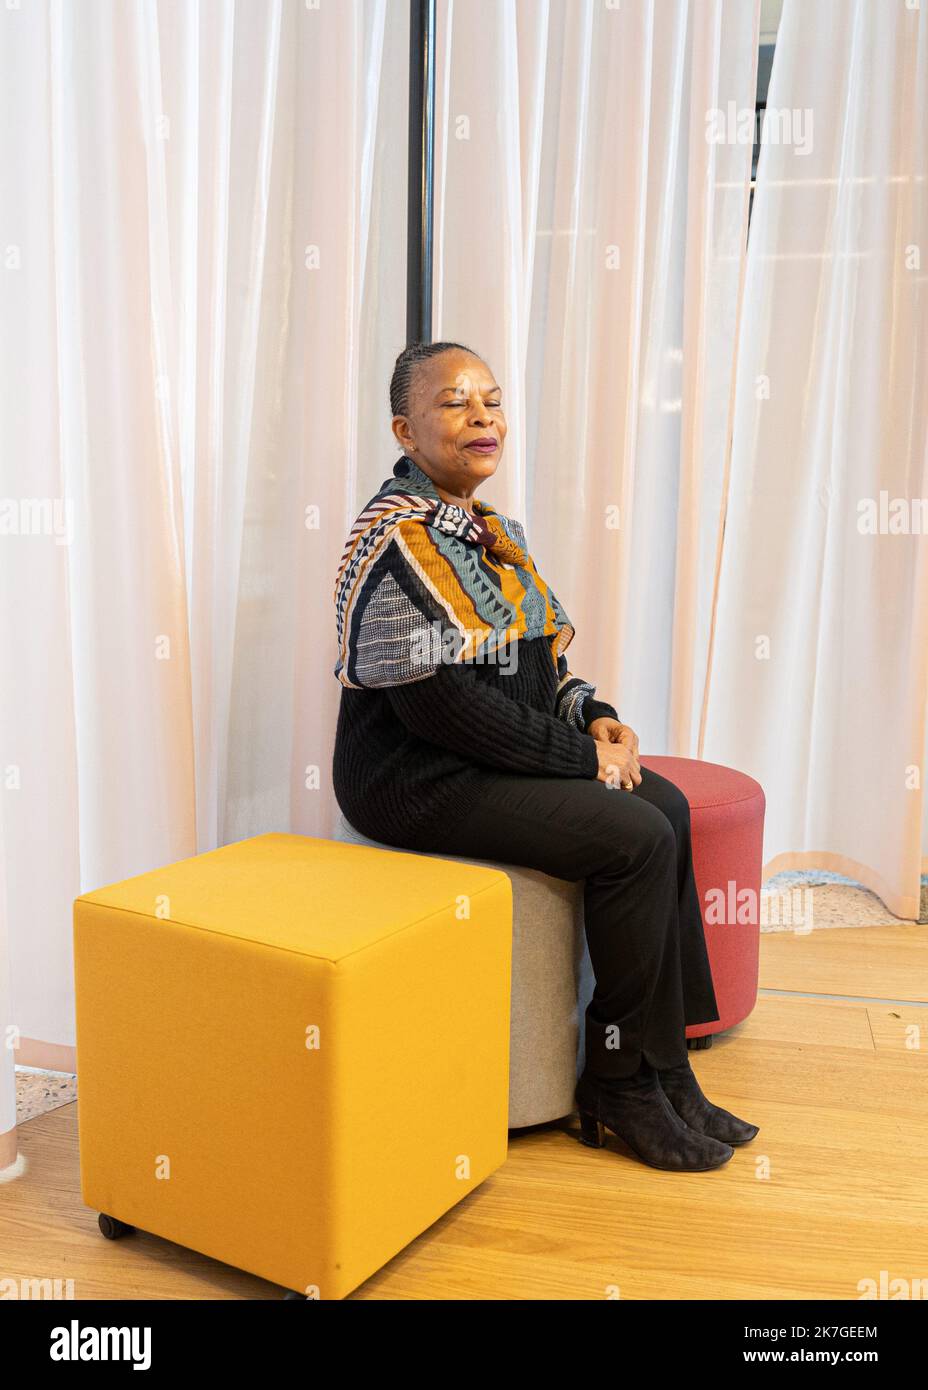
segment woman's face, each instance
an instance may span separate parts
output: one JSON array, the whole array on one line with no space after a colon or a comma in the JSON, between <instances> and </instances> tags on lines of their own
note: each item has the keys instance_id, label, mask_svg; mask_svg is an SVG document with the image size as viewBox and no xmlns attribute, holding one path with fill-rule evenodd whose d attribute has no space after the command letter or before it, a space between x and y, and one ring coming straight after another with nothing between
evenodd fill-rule
<instances>
[{"instance_id":1,"label":"woman's face","mask_svg":"<svg viewBox=\"0 0 928 1390\"><path fill-rule=\"evenodd\" d=\"M395 416L392 423L395 437L401 448L442 488L458 497L469 497L482 482L496 473L508 429L501 403L501 391L483 360L455 348L425 360L414 371L411 383L408 416ZM491 440L494 447L476 447Z\"/></svg>"}]
</instances>

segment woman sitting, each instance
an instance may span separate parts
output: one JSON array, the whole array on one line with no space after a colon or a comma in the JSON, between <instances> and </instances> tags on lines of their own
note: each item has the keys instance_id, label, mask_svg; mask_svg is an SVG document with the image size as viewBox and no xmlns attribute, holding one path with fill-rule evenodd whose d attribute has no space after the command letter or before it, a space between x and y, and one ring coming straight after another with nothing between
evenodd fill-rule
<instances>
[{"instance_id":1,"label":"woman sitting","mask_svg":"<svg viewBox=\"0 0 928 1390\"><path fill-rule=\"evenodd\" d=\"M564 653L575 633L569 618L531 559L522 527L475 496L499 466L507 430L499 388L485 362L459 343L407 347L397 360L390 389L393 432L403 455L354 523L346 544L335 587L341 696L333 766L335 795L347 820L365 836L392 846L524 865L567 880L584 880L585 928L596 985L585 1019L585 1066L576 1091L584 1140L601 1145L603 1125L623 1139L643 1162L668 1170L705 1170L724 1164L758 1129L706 1100L689 1065L684 1028L719 1019L692 865L689 804L676 784L639 764L637 736L579 675L570 672Z\"/></svg>"}]
</instances>

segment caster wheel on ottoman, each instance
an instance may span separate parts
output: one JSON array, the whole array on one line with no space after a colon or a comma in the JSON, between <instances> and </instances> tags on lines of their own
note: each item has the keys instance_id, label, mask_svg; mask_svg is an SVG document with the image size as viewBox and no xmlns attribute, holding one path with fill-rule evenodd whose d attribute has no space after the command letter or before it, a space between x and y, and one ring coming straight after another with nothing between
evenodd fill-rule
<instances>
[{"instance_id":1,"label":"caster wheel on ottoman","mask_svg":"<svg viewBox=\"0 0 928 1390\"><path fill-rule=\"evenodd\" d=\"M98 1219L99 1228L104 1236L112 1240L118 1239L135 1231L135 1227L101 1212Z\"/></svg>"}]
</instances>

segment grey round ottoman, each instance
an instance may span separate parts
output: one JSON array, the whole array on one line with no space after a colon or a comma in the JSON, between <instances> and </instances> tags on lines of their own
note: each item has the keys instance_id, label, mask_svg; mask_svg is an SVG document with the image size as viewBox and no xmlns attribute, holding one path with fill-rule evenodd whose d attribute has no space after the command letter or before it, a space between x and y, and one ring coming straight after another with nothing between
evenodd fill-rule
<instances>
[{"instance_id":1,"label":"grey round ottoman","mask_svg":"<svg viewBox=\"0 0 928 1390\"><path fill-rule=\"evenodd\" d=\"M575 1083L583 1064L583 1017L595 986L583 927L583 881L570 882L524 867L451 855L428 855L432 857L486 865L504 871L512 882L513 906L509 1127L516 1128L552 1121L573 1113ZM424 853L381 844L359 834L341 814L335 829L334 839L402 853Z\"/></svg>"}]
</instances>

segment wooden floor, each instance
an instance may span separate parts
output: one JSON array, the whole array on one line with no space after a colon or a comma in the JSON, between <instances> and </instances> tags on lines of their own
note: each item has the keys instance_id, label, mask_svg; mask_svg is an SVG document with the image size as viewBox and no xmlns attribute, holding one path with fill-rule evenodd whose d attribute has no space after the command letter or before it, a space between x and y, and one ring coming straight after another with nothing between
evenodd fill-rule
<instances>
[{"instance_id":1,"label":"wooden floor","mask_svg":"<svg viewBox=\"0 0 928 1390\"><path fill-rule=\"evenodd\" d=\"M623 1154L614 1139L600 1152L579 1145L572 1123L512 1135L507 1164L353 1294L358 1299L736 1299L859 1298L859 1280L928 1278L928 927L895 926L761 936L761 997L750 1019L690 1059L709 1098L761 1126L760 1135L721 1169L701 1174L663 1173ZM73 1279L75 1298L279 1299L279 1288L165 1241L141 1233L116 1242L104 1240L79 1194L75 1103L23 1124L19 1137L27 1171L0 1189L3 1276Z\"/></svg>"}]
</instances>

